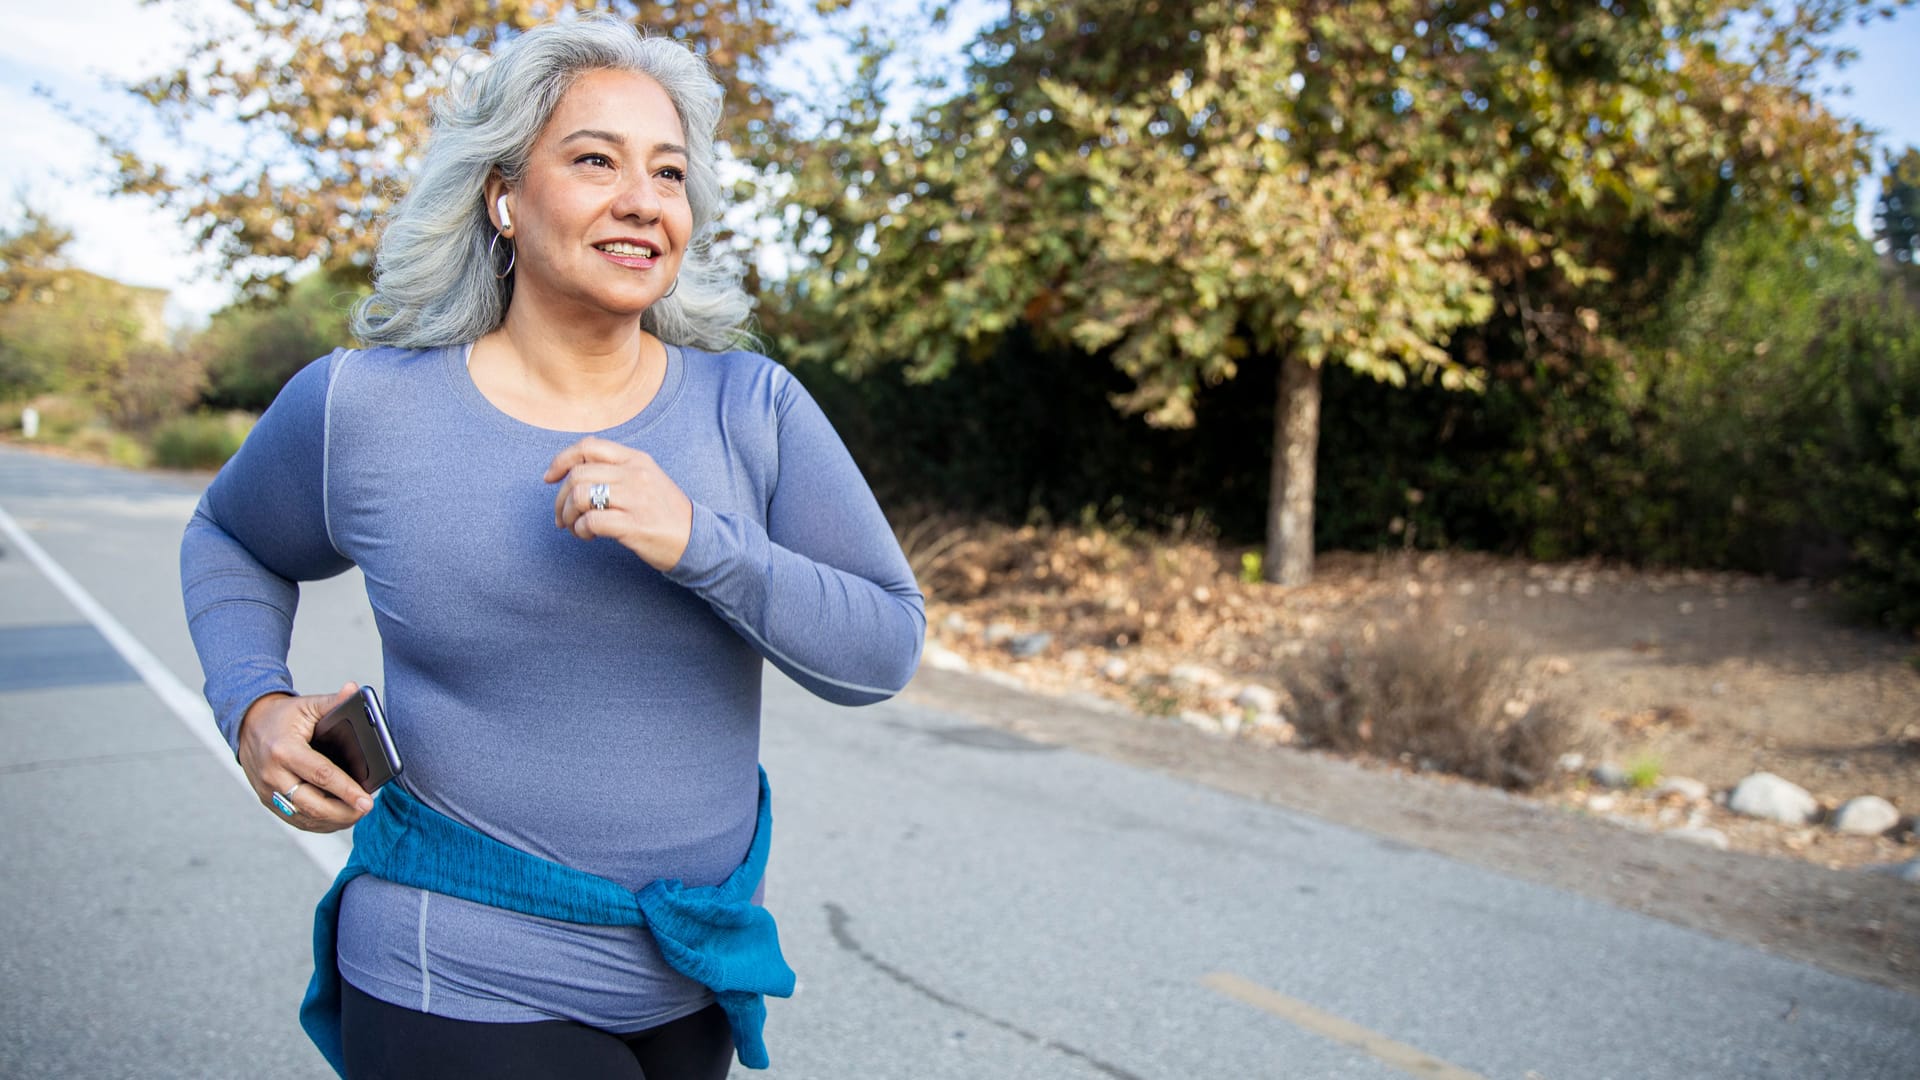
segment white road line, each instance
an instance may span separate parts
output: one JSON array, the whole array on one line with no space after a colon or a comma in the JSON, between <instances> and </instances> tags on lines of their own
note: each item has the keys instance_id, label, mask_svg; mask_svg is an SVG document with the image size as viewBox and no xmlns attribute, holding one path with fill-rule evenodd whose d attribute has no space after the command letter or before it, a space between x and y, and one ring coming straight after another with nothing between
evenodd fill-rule
<instances>
[{"instance_id":1,"label":"white road line","mask_svg":"<svg viewBox=\"0 0 1920 1080\"><path fill-rule=\"evenodd\" d=\"M254 792L220 733L205 699L187 687L34 541L5 510L0 507L0 534L4 534L105 638L194 737L204 745L251 797ZM288 828L288 835L329 878L338 873L351 849L343 834L321 835Z\"/></svg>"},{"instance_id":2,"label":"white road line","mask_svg":"<svg viewBox=\"0 0 1920 1080\"><path fill-rule=\"evenodd\" d=\"M1383 1063L1413 1075L1438 1080L1487 1080L1482 1075L1458 1067L1340 1017L1320 1010L1309 1004L1228 972L1212 972L1201 979L1202 984L1218 992L1266 1011L1315 1034L1358 1049Z\"/></svg>"}]
</instances>

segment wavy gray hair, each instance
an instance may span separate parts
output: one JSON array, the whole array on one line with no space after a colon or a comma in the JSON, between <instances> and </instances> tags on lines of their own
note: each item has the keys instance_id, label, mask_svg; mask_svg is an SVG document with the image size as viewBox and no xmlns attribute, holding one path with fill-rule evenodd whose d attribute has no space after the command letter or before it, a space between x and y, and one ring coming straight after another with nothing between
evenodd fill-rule
<instances>
[{"instance_id":1,"label":"wavy gray hair","mask_svg":"<svg viewBox=\"0 0 1920 1080\"><path fill-rule=\"evenodd\" d=\"M593 15L538 26L500 48L478 71L455 83L435 105L433 135L411 187L389 216L376 252L373 293L355 305L351 329L367 344L420 348L472 341L502 324L511 294L510 280L497 279L490 249L495 230L484 206L484 184L496 169L512 184L521 178L536 138L578 76L594 70L625 70L647 75L665 88L685 129L689 160L686 186L694 231L671 295L652 304L642 315L642 327L666 341L721 351L752 340L744 326L752 308L733 261L711 248L711 228L723 209L713 141L721 112L721 89L703 59L673 40L649 36L610 16Z\"/></svg>"}]
</instances>

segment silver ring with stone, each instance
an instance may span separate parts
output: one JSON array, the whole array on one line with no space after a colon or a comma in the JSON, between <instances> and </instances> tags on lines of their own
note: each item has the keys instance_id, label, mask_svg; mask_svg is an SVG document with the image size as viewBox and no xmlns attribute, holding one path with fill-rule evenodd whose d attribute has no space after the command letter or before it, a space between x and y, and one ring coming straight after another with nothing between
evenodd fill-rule
<instances>
[{"instance_id":1,"label":"silver ring with stone","mask_svg":"<svg viewBox=\"0 0 1920 1080\"><path fill-rule=\"evenodd\" d=\"M593 510L604 510L608 508L610 493L610 485L605 483L597 483L590 486L589 491L590 504Z\"/></svg>"},{"instance_id":2,"label":"silver ring with stone","mask_svg":"<svg viewBox=\"0 0 1920 1080\"><path fill-rule=\"evenodd\" d=\"M300 787L304 786L305 781L298 781L284 792L276 791L271 793L273 805L286 817L291 817L298 813L298 808L291 802L291 797Z\"/></svg>"}]
</instances>

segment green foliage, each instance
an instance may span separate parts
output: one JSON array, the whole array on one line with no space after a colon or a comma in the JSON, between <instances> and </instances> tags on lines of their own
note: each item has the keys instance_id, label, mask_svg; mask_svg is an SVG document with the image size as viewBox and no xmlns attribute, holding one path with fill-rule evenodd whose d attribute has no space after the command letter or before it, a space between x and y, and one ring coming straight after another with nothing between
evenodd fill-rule
<instances>
[{"instance_id":1,"label":"green foliage","mask_svg":"<svg viewBox=\"0 0 1920 1080\"><path fill-rule=\"evenodd\" d=\"M29 204L19 207L19 222L11 228L0 231L0 304L9 304L28 297L46 287L69 267L64 253L72 240L72 232Z\"/></svg>"},{"instance_id":2,"label":"green foliage","mask_svg":"<svg viewBox=\"0 0 1920 1080\"><path fill-rule=\"evenodd\" d=\"M1793 239L1754 221L1738 221L1710 246L1656 334L1665 346L1647 365L1645 396L1638 405L1639 457L1647 481L1637 502L1655 507L1683 528L1638 538L1643 551L1660 560L1820 575L1842 573L1866 609L1898 626L1920 625L1920 435L1912 418L1920 415L1920 314L1863 240L1844 228Z\"/></svg>"},{"instance_id":3,"label":"green foliage","mask_svg":"<svg viewBox=\"0 0 1920 1080\"><path fill-rule=\"evenodd\" d=\"M203 400L212 408L264 411L287 381L306 364L339 346L350 344L348 322L351 306L367 289L363 278L354 273L332 274L316 272L297 280L283 297L266 300L241 301L215 314L208 327L198 335L189 348L207 369L209 384Z\"/></svg>"},{"instance_id":4,"label":"green foliage","mask_svg":"<svg viewBox=\"0 0 1920 1080\"><path fill-rule=\"evenodd\" d=\"M1257 584L1263 579L1262 570L1262 557L1260 553L1255 551L1249 551L1242 554L1241 559L1241 581L1246 584Z\"/></svg>"},{"instance_id":5,"label":"green foliage","mask_svg":"<svg viewBox=\"0 0 1920 1080\"><path fill-rule=\"evenodd\" d=\"M20 398L53 391L85 398L126 429L142 429L197 397L201 386L198 366L168 346L161 315L165 294L161 290L135 287L72 268L64 256L72 234L30 206L21 208L19 225L0 234L0 398Z\"/></svg>"},{"instance_id":6,"label":"green foliage","mask_svg":"<svg viewBox=\"0 0 1920 1080\"><path fill-rule=\"evenodd\" d=\"M1596 415L1535 428L1560 440L1522 444L1502 492L1532 488L1497 513L1582 516L1614 478L1597 474L1564 491L1560 472L1610 428L1630 330L1644 322L1736 191L1790 233L1825 219L1866 164L1861 131L1821 108L1811 89L1834 55L1829 36L1846 19L1873 15L1864 0L1821 0L1786 6L1727 0L1492 5L1434 0L1365 0L1342 4L1215 0L1192 4L1018 0L971 45L964 84L899 123L885 123L885 46L873 45L820 142L799 154L787 203L810 260L783 296L801 331L780 338L787 354L857 373L897 363L917 382L949 376L1025 329L1046 349L1073 346L1125 377L1109 400L1163 428L1195 425L1208 390L1237 381L1272 394L1253 374L1283 355L1399 386L1521 384L1507 412L1544 401L1542 383L1577 386ZM1412 538L1440 510L1405 506L1407 490L1447 490L1395 481L1367 501ZM1609 523L1596 516L1574 530L1584 544ZM1316 433L1288 434L1309 449Z\"/></svg>"},{"instance_id":7,"label":"green foliage","mask_svg":"<svg viewBox=\"0 0 1920 1080\"><path fill-rule=\"evenodd\" d=\"M176 417L162 425L154 432L152 450L153 462L163 467L181 469L217 469L236 453L253 425L254 417L246 413L201 411Z\"/></svg>"},{"instance_id":8,"label":"green foliage","mask_svg":"<svg viewBox=\"0 0 1920 1080\"><path fill-rule=\"evenodd\" d=\"M1920 258L1920 148L1908 147L1898 158L1889 151L1886 156L1886 172L1881 181L1881 193L1876 201L1874 219L1876 237L1886 244L1889 257L1902 266L1913 267Z\"/></svg>"},{"instance_id":9,"label":"green foliage","mask_svg":"<svg viewBox=\"0 0 1920 1080\"><path fill-rule=\"evenodd\" d=\"M1657 754L1645 753L1636 756L1627 763L1624 770L1629 783L1636 790L1650 789L1658 783L1663 774L1663 762Z\"/></svg>"}]
</instances>

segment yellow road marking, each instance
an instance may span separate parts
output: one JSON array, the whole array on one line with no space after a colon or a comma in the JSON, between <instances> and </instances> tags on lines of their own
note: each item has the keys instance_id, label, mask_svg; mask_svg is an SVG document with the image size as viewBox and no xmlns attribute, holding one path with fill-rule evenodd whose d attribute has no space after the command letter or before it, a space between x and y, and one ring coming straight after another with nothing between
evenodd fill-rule
<instances>
[{"instance_id":1,"label":"yellow road marking","mask_svg":"<svg viewBox=\"0 0 1920 1080\"><path fill-rule=\"evenodd\" d=\"M1361 1026L1241 977L1227 972L1212 972L1201 978L1202 984L1222 994L1264 1010L1308 1031L1359 1050L1386 1064L1413 1075L1438 1080L1487 1080L1483 1076L1443 1061L1413 1047L1393 1040Z\"/></svg>"}]
</instances>

